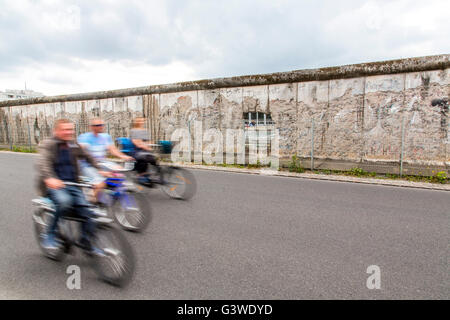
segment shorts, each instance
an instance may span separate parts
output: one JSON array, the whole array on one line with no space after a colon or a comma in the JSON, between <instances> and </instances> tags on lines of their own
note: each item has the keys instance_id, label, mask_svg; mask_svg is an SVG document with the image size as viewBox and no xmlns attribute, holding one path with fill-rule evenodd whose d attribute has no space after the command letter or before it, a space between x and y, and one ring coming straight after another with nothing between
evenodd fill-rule
<instances>
[{"instance_id":1,"label":"shorts","mask_svg":"<svg viewBox=\"0 0 450 320\"><path fill-rule=\"evenodd\" d=\"M102 182L105 180L105 176L104 178L101 174L100 175L97 169L87 164L83 164L80 166L81 174L82 176L86 177L89 181L89 182L93 184L97 184Z\"/></svg>"}]
</instances>

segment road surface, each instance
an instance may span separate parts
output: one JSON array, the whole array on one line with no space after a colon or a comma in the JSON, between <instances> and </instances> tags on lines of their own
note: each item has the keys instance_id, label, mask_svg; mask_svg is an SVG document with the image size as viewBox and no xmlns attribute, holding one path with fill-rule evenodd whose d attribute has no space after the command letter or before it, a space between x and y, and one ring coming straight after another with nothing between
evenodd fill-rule
<instances>
[{"instance_id":1,"label":"road surface","mask_svg":"<svg viewBox=\"0 0 450 320\"><path fill-rule=\"evenodd\" d=\"M0 153L0 298L26 299L449 299L448 255L450 192L348 183L197 170L193 171L198 181L197 195L188 202L168 199L159 189L149 192L154 218L144 234L125 234L137 253L137 270L133 282L124 289L115 288L99 281L83 255L68 256L63 262L57 263L43 257L35 241L32 226L32 206L30 200L35 196L33 164L37 156L25 154ZM66 286L67 277L66 270L69 265L78 265L81 269L81 290L69 290ZM380 268L380 289L367 289L366 282L368 277L367 268L373 264Z\"/></svg>"}]
</instances>

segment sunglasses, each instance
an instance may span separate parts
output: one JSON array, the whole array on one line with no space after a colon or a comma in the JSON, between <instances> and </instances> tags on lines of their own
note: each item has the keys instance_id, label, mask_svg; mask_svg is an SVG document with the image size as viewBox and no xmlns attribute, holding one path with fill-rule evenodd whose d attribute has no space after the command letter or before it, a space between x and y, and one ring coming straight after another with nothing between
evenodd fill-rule
<instances>
[{"instance_id":1,"label":"sunglasses","mask_svg":"<svg viewBox=\"0 0 450 320\"><path fill-rule=\"evenodd\" d=\"M93 125L90 126L94 127L102 127L105 125L103 124L97 124Z\"/></svg>"}]
</instances>

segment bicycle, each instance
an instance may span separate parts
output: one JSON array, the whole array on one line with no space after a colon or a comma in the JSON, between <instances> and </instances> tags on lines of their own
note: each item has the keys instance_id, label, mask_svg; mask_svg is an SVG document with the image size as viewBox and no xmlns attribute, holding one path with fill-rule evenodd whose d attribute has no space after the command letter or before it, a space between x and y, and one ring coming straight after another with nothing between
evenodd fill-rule
<instances>
[{"instance_id":1,"label":"bicycle","mask_svg":"<svg viewBox=\"0 0 450 320\"><path fill-rule=\"evenodd\" d=\"M99 193L99 202L107 208L108 215L113 216L116 222L126 231L139 232L145 230L151 220L152 215L149 202L146 196L139 191L134 184L127 181L124 173L133 170L133 163L126 163L124 168L119 168L118 165L100 161L99 165L104 169L108 170L114 177L109 177L105 180L106 188Z\"/></svg>"},{"instance_id":2,"label":"bicycle","mask_svg":"<svg viewBox=\"0 0 450 320\"><path fill-rule=\"evenodd\" d=\"M142 186L149 188L154 188L159 187L165 194L174 199L185 200L189 200L195 195L197 186L196 180L194 176L190 171L178 166L170 165L162 165L158 164L157 166L150 165L148 170L149 182L147 183L140 182L136 174L132 175L131 177L134 182ZM172 143L169 141L161 141L157 144L150 144L148 145L154 147L154 149L159 158L163 155L169 155L172 150ZM129 138L118 138L117 140L119 145L120 151L131 156L134 154L134 146Z\"/></svg>"},{"instance_id":3,"label":"bicycle","mask_svg":"<svg viewBox=\"0 0 450 320\"><path fill-rule=\"evenodd\" d=\"M33 214L34 231L38 244L45 256L56 261L62 261L66 255L72 253L74 247L80 247L86 255L91 258L92 265L100 279L115 286L123 287L128 284L131 280L135 270L135 255L129 243L119 230L115 227L112 219L105 217L93 217L91 218L96 225L96 230L94 235L92 235L90 240L92 245L100 250L101 253L94 253L87 251L85 247L76 240L73 228L73 223L82 223L86 221L83 217L77 216L74 209L60 218L57 229L56 237L58 244L57 249L49 249L43 246L46 231L53 218L55 207L53 203L49 198L43 197L37 199L33 199L32 202L37 208ZM66 185L70 185L86 189L93 188L91 184L65 182ZM87 206L94 211L98 209L96 205L90 204Z\"/></svg>"}]
</instances>

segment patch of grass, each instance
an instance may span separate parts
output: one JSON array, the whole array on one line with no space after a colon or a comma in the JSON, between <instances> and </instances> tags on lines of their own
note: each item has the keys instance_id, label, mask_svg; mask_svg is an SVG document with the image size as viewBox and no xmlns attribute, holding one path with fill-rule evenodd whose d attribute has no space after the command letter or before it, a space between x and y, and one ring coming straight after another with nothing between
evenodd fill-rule
<instances>
[{"instance_id":1,"label":"patch of grass","mask_svg":"<svg viewBox=\"0 0 450 320\"><path fill-rule=\"evenodd\" d=\"M321 170L317 170L313 171L314 173L319 174L331 175L333 173L332 170L327 169L323 169Z\"/></svg>"},{"instance_id":2,"label":"patch of grass","mask_svg":"<svg viewBox=\"0 0 450 320\"><path fill-rule=\"evenodd\" d=\"M288 164L288 168L289 172L292 172L301 173L305 172L305 169L302 167L298 158L295 154L292 158L291 162Z\"/></svg>"},{"instance_id":3,"label":"patch of grass","mask_svg":"<svg viewBox=\"0 0 450 320\"><path fill-rule=\"evenodd\" d=\"M247 167L250 168L261 168L262 166L261 161L260 163L260 159L259 161L258 159L256 164L248 164Z\"/></svg>"},{"instance_id":4,"label":"patch of grass","mask_svg":"<svg viewBox=\"0 0 450 320\"><path fill-rule=\"evenodd\" d=\"M367 172L361 168L357 167L353 168L350 171L346 172L347 175L360 177L367 176L368 176L368 172Z\"/></svg>"},{"instance_id":5,"label":"patch of grass","mask_svg":"<svg viewBox=\"0 0 450 320\"><path fill-rule=\"evenodd\" d=\"M258 160L256 164L231 164L223 163L219 164L215 163L209 164L203 161L202 160L202 165L207 166L215 166L229 168L249 169L257 169L265 167L270 167L271 165L270 161L269 164L265 165L260 162L260 160Z\"/></svg>"},{"instance_id":6,"label":"patch of grass","mask_svg":"<svg viewBox=\"0 0 450 320\"><path fill-rule=\"evenodd\" d=\"M447 183L448 178L446 173L445 171L441 171L436 173L434 175L430 177L431 182L444 184ZM434 171L432 172L434 173Z\"/></svg>"},{"instance_id":7,"label":"patch of grass","mask_svg":"<svg viewBox=\"0 0 450 320\"><path fill-rule=\"evenodd\" d=\"M213 164L216 166L230 168L242 168L240 169L247 168L244 165L240 164L228 164L225 163L221 164ZM203 164L206 165L208 164Z\"/></svg>"},{"instance_id":8,"label":"patch of grass","mask_svg":"<svg viewBox=\"0 0 450 320\"><path fill-rule=\"evenodd\" d=\"M37 153L37 149L34 147L29 148L28 146L21 146L14 145L12 146L12 150L9 148L0 148L0 151L10 151L14 152L31 153Z\"/></svg>"},{"instance_id":9,"label":"patch of grass","mask_svg":"<svg viewBox=\"0 0 450 320\"><path fill-rule=\"evenodd\" d=\"M417 182L438 183L445 184L449 182L449 179L445 171L441 171L434 174L434 170L432 176L410 175L405 175L401 176L398 174L393 174L389 173L383 174L378 174L375 172L368 172L360 168L356 167L348 171L344 171L325 169L316 169L312 171L308 169L299 170L303 172L318 174L331 175L339 175L361 177L366 177L380 179L402 180L407 181ZM294 156L291 162L284 168L278 169L281 171L297 172L297 160Z\"/></svg>"}]
</instances>

